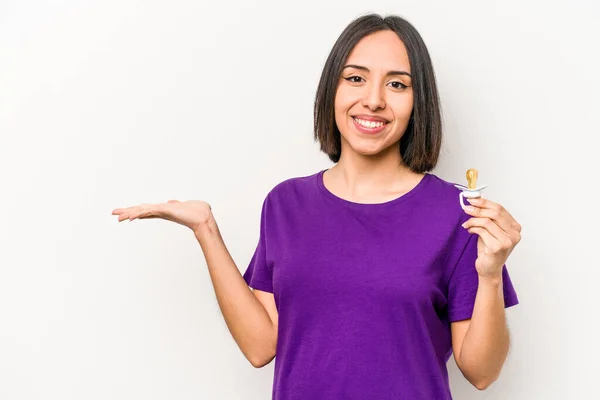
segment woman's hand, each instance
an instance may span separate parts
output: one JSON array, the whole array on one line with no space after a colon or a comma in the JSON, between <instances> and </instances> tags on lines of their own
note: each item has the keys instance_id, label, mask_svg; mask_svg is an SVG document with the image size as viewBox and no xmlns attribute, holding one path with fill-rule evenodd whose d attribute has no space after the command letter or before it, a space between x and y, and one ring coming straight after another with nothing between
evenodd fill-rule
<instances>
[{"instance_id":1,"label":"woman's hand","mask_svg":"<svg viewBox=\"0 0 600 400\"><path fill-rule=\"evenodd\" d=\"M193 232L197 232L200 227L210 221L212 217L211 208L209 204L203 201L197 200L183 201L171 200L165 203L153 204L145 204L124 208L118 208L112 211L112 215L118 215L118 222L128 219L131 221L138 219L159 218L177 223L190 228Z\"/></svg>"},{"instance_id":2,"label":"woman's hand","mask_svg":"<svg viewBox=\"0 0 600 400\"><path fill-rule=\"evenodd\" d=\"M478 257L476 261L476 268L480 277L499 278L502 274L502 268L514 248L521 239L521 225L512 217L510 213L499 204L484 198L467 199L473 206L466 207L466 212L473 217L466 221L462 226L472 233L478 234Z\"/></svg>"}]
</instances>

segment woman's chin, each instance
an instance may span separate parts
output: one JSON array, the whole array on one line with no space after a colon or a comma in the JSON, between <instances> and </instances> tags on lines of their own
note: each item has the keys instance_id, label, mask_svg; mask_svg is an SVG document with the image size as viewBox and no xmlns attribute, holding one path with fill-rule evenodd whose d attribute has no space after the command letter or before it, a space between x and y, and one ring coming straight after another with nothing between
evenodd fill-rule
<instances>
[{"instance_id":1,"label":"woman's chin","mask_svg":"<svg viewBox=\"0 0 600 400\"><path fill-rule=\"evenodd\" d=\"M342 152L345 151L344 147L348 148L349 151L358 155L365 156L373 156L382 155L391 151L393 147L395 150L397 147L398 141L395 141L390 144L388 141L380 140L376 141L370 140L364 141L366 140L353 140L352 142L346 143L347 145L342 147Z\"/></svg>"},{"instance_id":2,"label":"woman's chin","mask_svg":"<svg viewBox=\"0 0 600 400\"><path fill-rule=\"evenodd\" d=\"M350 150L358 155L369 157L367 156L375 156L381 154L385 149L384 147L380 146L356 146L351 148Z\"/></svg>"}]
</instances>

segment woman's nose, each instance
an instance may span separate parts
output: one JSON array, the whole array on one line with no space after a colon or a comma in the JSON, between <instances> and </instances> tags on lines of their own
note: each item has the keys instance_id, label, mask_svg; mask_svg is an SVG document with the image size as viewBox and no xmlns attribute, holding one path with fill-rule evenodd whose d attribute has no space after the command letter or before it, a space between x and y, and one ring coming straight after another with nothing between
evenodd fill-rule
<instances>
[{"instance_id":1,"label":"woman's nose","mask_svg":"<svg viewBox=\"0 0 600 400\"><path fill-rule=\"evenodd\" d=\"M376 85L368 85L366 88L365 96L363 100L363 106L367 107L372 111L385 108L385 104L384 93L380 86L375 84Z\"/></svg>"}]
</instances>

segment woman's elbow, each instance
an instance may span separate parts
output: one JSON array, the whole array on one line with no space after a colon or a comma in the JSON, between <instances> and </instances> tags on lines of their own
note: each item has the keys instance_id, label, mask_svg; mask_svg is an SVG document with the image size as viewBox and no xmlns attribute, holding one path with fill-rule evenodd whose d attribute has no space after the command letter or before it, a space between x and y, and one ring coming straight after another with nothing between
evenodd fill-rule
<instances>
[{"instance_id":1,"label":"woman's elbow","mask_svg":"<svg viewBox=\"0 0 600 400\"><path fill-rule=\"evenodd\" d=\"M256 368L261 368L267 365L275 358L276 350L276 339L275 339L267 341L268 342L254 348L244 353L245 356L252 366Z\"/></svg>"},{"instance_id":2,"label":"woman's elbow","mask_svg":"<svg viewBox=\"0 0 600 400\"><path fill-rule=\"evenodd\" d=\"M497 377L484 377L476 380L474 379L469 382L477 389L481 391L485 390L491 386L497 379L499 377L495 376Z\"/></svg>"},{"instance_id":3,"label":"woman's elbow","mask_svg":"<svg viewBox=\"0 0 600 400\"><path fill-rule=\"evenodd\" d=\"M255 368L261 368L267 365L274 359L275 355L273 354L274 355L264 356L248 356L247 358L251 365Z\"/></svg>"}]
</instances>

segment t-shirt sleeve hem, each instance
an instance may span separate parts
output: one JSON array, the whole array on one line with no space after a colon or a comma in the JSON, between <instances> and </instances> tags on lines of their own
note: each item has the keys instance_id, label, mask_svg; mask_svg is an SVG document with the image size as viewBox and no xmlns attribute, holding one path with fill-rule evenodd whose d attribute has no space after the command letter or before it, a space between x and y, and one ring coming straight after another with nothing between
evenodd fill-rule
<instances>
[{"instance_id":1,"label":"t-shirt sleeve hem","mask_svg":"<svg viewBox=\"0 0 600 400\"><path fill-rule=\"evenodd\" d=\"M459 310L452 312L454 313L449 313L449 322L456 322L458 321L470 319L472 316L472 308L470 309Z\"/></svg>"},{"instance_id":2,"label":"t-shirt sleeve hem","mask_svg":"<svg viewBox=\"0 0 600 400\"><path fill-rule=\"evenodd\" d=\"M249 287L259 290L271 293L273 293L273 290L272 283L263 281L253 280L246 280L246 284L247 283Z\"/></svg>"}]
</instances>

